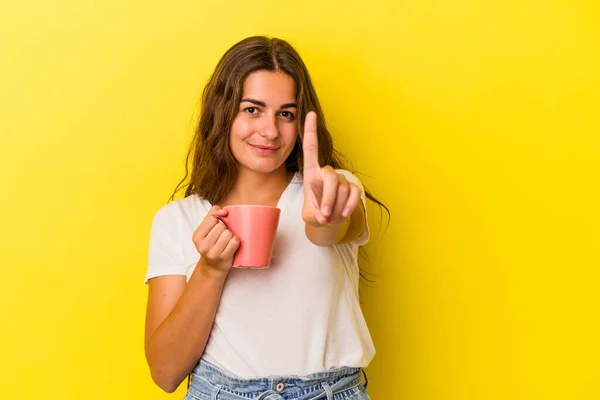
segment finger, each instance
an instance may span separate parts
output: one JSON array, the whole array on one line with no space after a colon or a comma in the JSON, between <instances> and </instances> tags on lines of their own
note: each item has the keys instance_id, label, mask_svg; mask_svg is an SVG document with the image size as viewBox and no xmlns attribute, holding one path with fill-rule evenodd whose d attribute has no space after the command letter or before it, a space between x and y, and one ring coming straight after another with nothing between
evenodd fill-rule
<instances>
[{"instance_id":1,"label":"finger","mask_svg":"<svg viewBox=\"0 0 600 400\"><path fill-rule=\"evenodd\" d=\"M345 218L342 213L346 206L351 192L350 186L346 179L345 179L339 183L337 193L335 204L333 211L331 215L328 219L328 223L336 223L340 222Z\"/></svg>"},{"instance_id":2,"label":"finger","mask_svg":"<svg viewBox=\"0 0 600 400\"><path fill-rule=\"evenodd\" d=\"M353 184L349 184L350 188L350 193L347 201L343 211L342 212L342 216L345 218L351 215L361 201L361 191L359 187Z\"/></svg>"},{"instance_id":3,"label":"finger","mask_svg":"<svg viewBox=\"0 0 600 400\"><path fill-rule=\"evenodd\" d=\"M321 200L320 209L321 214L325 217L329 217L331 214L336 201L336 197L339 184L341 179L346 179L335 172L330 166L322 167L323 185L323 192Z\"/></svg>"},{"instance_id":4,"label":"finger","mask_svg":"<svg viewBox=\"0 0 600 400\"><path fill-rule=\"evenodd\" d=\"M304 170L316 168L320 167L319 163L318 148L317 125L317 117L316 113L311 111L307 115L305 121L303 139L303 154Z\"/></svg>"},{"instance_id":5,"label":"finger","mask_svg":"<svg viewBox=\"0 0 600 400\"><path fill-rule=\"evenodd\" d=\"M212 247L209 252L212 258L218 258L222 256L225 249L229 242L234 236L232 232L228 229L224 229L220 234Z\"/></svg>"},{"instance_id":6,"label":"finger","mask_svg":"<svg viewBox=\"0 0 600 400\"><path fill-rule=\"evenodd\" d=\"M327 218L328 217L324 216L318 209L314 211L314 220L315 220L317 225L327 225Z\"/></svg>"},{"instance_id":7,"label":"finger","mask_svg":"<svg viewBox=\"0 0 600 400\"><path fill-rule=\"evenodd\" d=\"M218 206L213 206L209 211L203 220L200 224L196 229L193 235L194 239L204 239L207 235L216 224L219 223L219 219L213 215L217 212Z\"/></svg>"},{"instance_id":8,"label":"finger","mask_svg":"<svg viewBox=\"0 0 600 400\"><path fill-rule=\"evenodd\" d=\"M327 219L326 217L321 214L320 209L322 201L323 193L323 183L321 182L315 183L305 182L304 188L305 194L304 205L303 207L307 206L306 208L311 211L311 220L313 219L320 224L325 224Z\"/></svg>"},{"instance_id":9,"label":"finger","mask_svg":"<svg viewBox=\"0 0 600 400\"><path fill-rule=\"evenodd\" d=\"M219 221L211 230L203 240L203 246L207 251L213 248L217 242L222 233L227 229L226 225L223 222Z\"/></svg>"},{"instance_id":10,"label":"finger","mask_svg":"<svg viewBox=\"0 0 600 400\"><path fill-rule=\"evenodd\" d=\"M218 206L213 206L215 207L211 208L211 214L216 217L224 217L228 215L229 211L229 210L225 208L221 208Z\"/></svg>"},{"instance_id":11,"label":"finger","mask_svg":"<svg viewBox=\"0 0 600 400\"><path fill-rule=\"evenodd\" d=\"M315 226L327 225L327 219L323 216L321 214L318 210L318 204L316 207L307 204L306 200L303 206L302 211L302 219L308 224Z\"/></svg>"},{"instance_id":12,"label":"finger","mask_svg":"<svg viewBox=\"0 0 600 400\"><path fill-rule=\"evenodd\" d=\"M214 205L208 212L198 228L196 230L195 235L198 235L202 238L206 236L215 225L219 222L219 218L222 218L227 216L229 212L227 209L220 208L218 205Z\"/></svg>"},{"instance_id":13,"label":"finger","mask_svg":"<svg viewBox=\"0 0 600 400\"><path fill-rule=\"evenodd\" d=\"M238 237L234 236L229 240L229 241L226 246L222 253L223 257L224 258L228 258L233 257L233 256L239 247L241 242L240 241Z\"/></svg>"}]
</instances>

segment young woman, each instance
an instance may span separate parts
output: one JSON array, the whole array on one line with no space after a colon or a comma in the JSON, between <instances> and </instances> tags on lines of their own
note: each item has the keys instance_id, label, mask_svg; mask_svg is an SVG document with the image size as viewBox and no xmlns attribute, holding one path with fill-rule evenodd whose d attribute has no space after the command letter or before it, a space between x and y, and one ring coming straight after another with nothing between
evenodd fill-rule
<instances>
[{"instance_id":1,"label":"young woman","mask_svg":"<svg viewBox=\"0 0 600 400\"><path fill-rule=\"evenodd\" d=\"M172 392L189 376L187 399L369 399L360 374L374 356L375 350L359 304L358 292L359 270L357 259L359 247L368 241L369 235L365 211L366 196L380 203L364 190L359 180L345 169L328 132L318 99L306 68L298 53L284 40L251 36L236 44L225 53L204 90L200 121L188 158L192 166L185 198L171 202L159 210L153 219L146 279L149 289L146 320L145 351L153 380L165 391ZM262 270L232 268L233 255L241 243L218 218L228 215L223 207L238 204L279 206L281 215L270 267Z\"/></svg>"}]
</instances>

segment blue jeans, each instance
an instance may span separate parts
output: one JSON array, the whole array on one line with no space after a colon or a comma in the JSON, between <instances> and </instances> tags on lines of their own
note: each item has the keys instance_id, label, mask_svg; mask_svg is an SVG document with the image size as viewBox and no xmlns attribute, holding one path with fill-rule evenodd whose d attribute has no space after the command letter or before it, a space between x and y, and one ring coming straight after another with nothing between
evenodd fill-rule
<instances>
[{"instance_id":1,"label":"blue jeans","mask_svg":"<svg viewBox=\"0 0 600 400\"><path fill-rule=\"evenodd\" d=\"M273 376L265 378L254 378L248 379L231 376L205 361L201 360L194 369L188 382L188 392L183 400L241 400L245 399L262 400L281 400L285 399L306 400L370 400L366 390L367 383L363 387L361 376L362 369L345 367L306 376Z\"/></svg>"}]
</instances>

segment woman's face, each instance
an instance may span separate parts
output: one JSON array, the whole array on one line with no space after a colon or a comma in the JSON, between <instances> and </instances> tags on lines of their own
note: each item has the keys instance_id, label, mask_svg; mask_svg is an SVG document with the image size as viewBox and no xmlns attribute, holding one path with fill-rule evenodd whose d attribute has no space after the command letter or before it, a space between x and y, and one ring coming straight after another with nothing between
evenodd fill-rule
<instances>
[{"instance_id":1,"label":"woman's face","mask_svg":"<svg viewBox=\"0 0 600 400\"><path fill-rule=\"evenodd\" d=\"M238 112L233 122L230 133L230 149L238 164L238 169L267 174L285 168L285 161L293 149L297 138L297 120L296 89L294 80L286 73L260 70L248 75L244 81L241 100Z\"/></svg>"}]
</instances>

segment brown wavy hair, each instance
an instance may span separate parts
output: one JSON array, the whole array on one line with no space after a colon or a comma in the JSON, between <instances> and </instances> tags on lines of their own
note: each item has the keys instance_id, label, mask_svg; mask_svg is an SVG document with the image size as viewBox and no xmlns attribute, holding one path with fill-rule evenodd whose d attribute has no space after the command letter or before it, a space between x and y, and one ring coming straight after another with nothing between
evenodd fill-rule
<instances>
[{"instance_id":1,"label":"brown wavy hair","mask_svg":"<svg viewBox=\"0 0 600 400\"><path fill-rule=\"evenodd\" d=\"M284 73L293 78L296 84L297 121L299 134L294 147L286 162L286 170L303 173L302 136L306 114L313 110L317 115L317 128L320 165L329 165L334 168L346 169L347 159L334 149L332 137L326 125L324 116L307 68L297 51L285 40L260 36L253 36L242 40L230 48L221 58L203 91L199 122L194 134L187 156L185 176L178 184L171 198L173 200L177 192L186 187L185 196L195 194L215 205L232 189L237 177L237 164L229 149L229 134L233 121L237 114L242 96L243 83L248 75L259 70ZM366 196L384 209L390 216L388 208L373 196L365 188Z\"/></svg>"}]
</instances>

